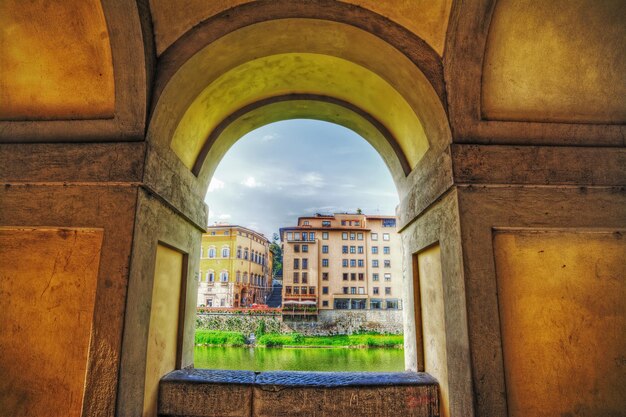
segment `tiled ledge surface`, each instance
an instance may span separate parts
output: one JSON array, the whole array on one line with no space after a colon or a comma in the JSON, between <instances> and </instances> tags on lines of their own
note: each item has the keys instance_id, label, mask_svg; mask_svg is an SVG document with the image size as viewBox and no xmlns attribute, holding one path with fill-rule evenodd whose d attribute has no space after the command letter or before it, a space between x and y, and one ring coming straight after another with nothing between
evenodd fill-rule
<instances>
[{"instance_id":1,"label":"tiled ledge surface","mask_svg":"<svg viewBox=\"0 0 626 417\"><path fill-rule=\"evenodd\" d=\"M401 416L431 417L439 415L437 381L429 374L408 372L391 373L347 372L301 372L281 371L263 372L191 369L173 371L161 380L159 396L159 416L199 417L210 416L248 417L317 416L348 417Z\"/></svg>"}]
</instances>

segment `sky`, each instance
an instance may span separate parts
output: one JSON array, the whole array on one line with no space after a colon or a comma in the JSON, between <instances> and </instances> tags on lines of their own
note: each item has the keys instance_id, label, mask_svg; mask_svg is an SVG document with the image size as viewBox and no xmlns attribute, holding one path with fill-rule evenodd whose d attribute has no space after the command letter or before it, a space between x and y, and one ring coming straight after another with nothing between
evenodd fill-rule
<instances>
[{"instance_id":1,"label":"sky","mask_svg":"<svg viewBox=\"0 0 626 417\"><path fill-rule=\"evenodd\" d=\"M341 126L321 121L299 119L273 123L250 132L233 145L219 164L213 177L205 200L209 208L209 225L222 222L244 226L262 233L269 239L282 227L296 225L298 217L321 213L354 212L359 208L366 214L394 215L399 202L398 195L389 170L376 150L360 136L352 131Z\"/></svg>"}]
</instances>

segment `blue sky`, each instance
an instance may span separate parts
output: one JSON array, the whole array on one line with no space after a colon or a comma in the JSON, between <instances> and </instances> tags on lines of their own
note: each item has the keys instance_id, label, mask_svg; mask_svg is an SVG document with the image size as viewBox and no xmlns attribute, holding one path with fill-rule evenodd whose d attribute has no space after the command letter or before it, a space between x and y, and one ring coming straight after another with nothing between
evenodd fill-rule
<instances>
[{"instance_id":1,"label":"blue sky","mask_svg":"<svg viewBox=\"0 0 626 417\"><path fill-rule=\"evenodd\" d=\"M209 223L226 222L251 228L265 234L269 239L281 227L296 225L297 217L316 213L353 212L359 207L367 214L394 214L399 201L396 189L391 176L381 157L362 137L343 127L325 122L310 120L291 120L271 124L250 132L239 140L227 153L219 165L213 177L205 200L209 207Z\"/></svg>"}]
</instances>

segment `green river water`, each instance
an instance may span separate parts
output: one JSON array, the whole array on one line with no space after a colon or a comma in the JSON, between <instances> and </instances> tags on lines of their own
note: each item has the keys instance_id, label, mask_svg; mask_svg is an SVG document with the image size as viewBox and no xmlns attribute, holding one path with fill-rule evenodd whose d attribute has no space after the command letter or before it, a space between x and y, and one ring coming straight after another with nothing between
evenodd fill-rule
<instances>
[{"instance_id":1,"label":"green river water","mask_svg":"<svg viewBox=\"0 0 626 417\"><path fill-rule=\"evenodd\" d=\"M265 371L270 370L340 371L396 372L404 370L404 349L386 348L369 348L359 349L337 348L259 348L237 347L212 347L196 346L194 353L194 368Z\"/></svg>"}]
</instances>

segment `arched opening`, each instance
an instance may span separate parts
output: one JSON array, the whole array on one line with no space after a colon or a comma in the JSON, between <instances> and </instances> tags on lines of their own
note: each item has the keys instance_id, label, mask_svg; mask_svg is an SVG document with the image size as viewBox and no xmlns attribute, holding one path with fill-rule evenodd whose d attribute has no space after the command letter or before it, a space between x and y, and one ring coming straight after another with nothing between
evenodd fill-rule
<instances>
[{"instance_id":1,"label":"arched opening","mask_svg":"<svg viewBox=\"0 0 626 417\"><path fill-rule=\"evenodd\" d=\"M424 189L424 197L420 196L420 181L437 170L437 163L429 162L440 158L450 141L450 131L440 95L434 87L439 81L426 78L410 53L403 52L370 32L343 23L314 19L281 19L252 24L224 34L213 42L200 48L173 73L159 92L148 129L148 183L166 199L190 208L191 221L201 220L200 210L171 185L173 179L200 200L206 195L213 172L224 154L242 136L254 129L272 122L297 118L322 120L341 125L356 132L366 139L382 157L390 171L400 197L399 224L403 229L420 209L420 198L425 202L436 189ZM405 270L403 309L405 341L405 365L408 370L424 369L423 363L418 363L422 346L419 316L415 314L411 256L418 248L408 245L405 250L403 266ZM180 342L185 355L183 362L190 365L192 340L188 337ZM150 160L167 164L169 172L152 170ZM255 293L240 294L240 305L257 299ZM193 324L187 315L184 325L186 335L192 334ZM402 231L402 241L414 242ZM244 249L243 260L253 256Z\"/></svg>"}]
</instances>

